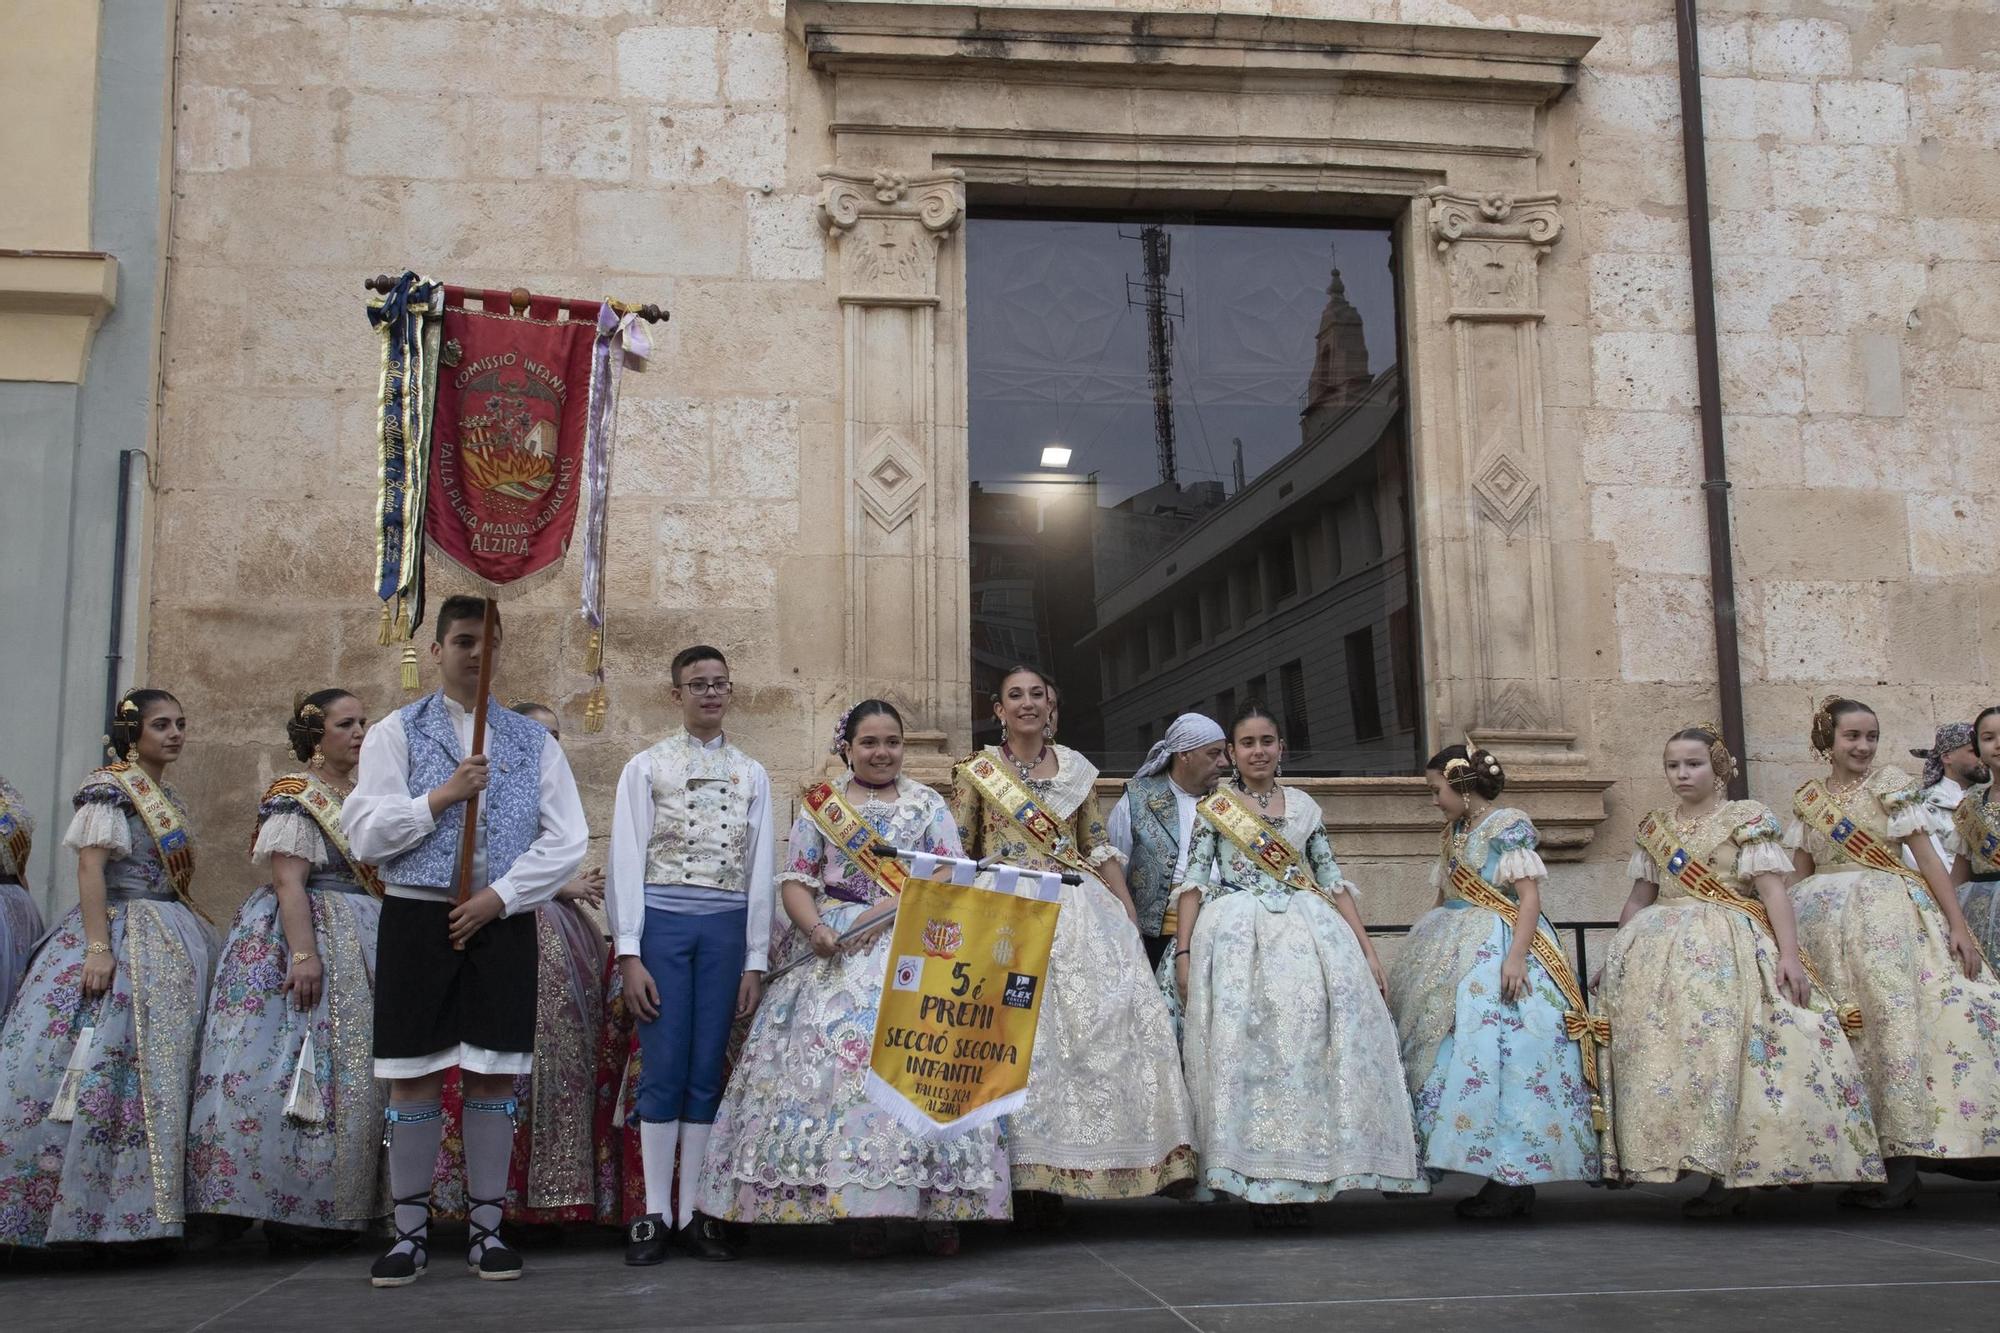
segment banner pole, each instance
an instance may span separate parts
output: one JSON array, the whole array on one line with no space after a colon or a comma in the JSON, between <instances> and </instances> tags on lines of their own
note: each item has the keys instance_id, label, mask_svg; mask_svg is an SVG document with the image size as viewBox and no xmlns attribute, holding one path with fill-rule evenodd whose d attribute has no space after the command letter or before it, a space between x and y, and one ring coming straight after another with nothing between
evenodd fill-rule
<instances>
[{"instance_id":1,"label":"banner pole","mask_svg":"<svg viewBox=\"0 0 2000 1333\"><path fill-rule=\"evenodd\" d=\"M484 599L480 660L471 747L468 756L483 754L486 725L487 703L491 679L496 608L493 598ZM477 823L481 795L475 791L466 802L457 873L458 891L456 901L462 904L471 897L474 862L477 845Z\"/></svg>"}]
</instances>

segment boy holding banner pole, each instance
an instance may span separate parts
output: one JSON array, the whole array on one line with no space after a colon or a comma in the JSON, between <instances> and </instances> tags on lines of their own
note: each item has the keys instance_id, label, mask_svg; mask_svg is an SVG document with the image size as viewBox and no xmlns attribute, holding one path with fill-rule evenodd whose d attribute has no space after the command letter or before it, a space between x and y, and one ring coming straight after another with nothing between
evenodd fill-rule
<instances>
[{"instance_id":1,"label":"boy holding banner pole","mask_svg":"<svg viewBox=\"0 0 2000 1333\"><path fill-rule=\"evenodd\" d=\"M627 1264L652 1265L665 1260L678 1150L678 1210L672 1232L685 1252L708 1261L734 1259L716 1220L695 1213L698 1176L723 1089L723 1070L732 1020L755 1011L761 995L773 909L771 795L766 770L729 742L722 728L733 688L722 651L702 644L677 653L671 664L674 702L682 709L683 728L627 762L617 788L606 902L626 1002L637 1018L642 1070L635 1098L647 1210L628 1230Z\"/></svg>"},{"instance_id":2,"label":"boy holding banner pole","mask_svg":"<svg viewBox=\"0 0 2000 1333\"><path fill-rule=\"evenodd\" d=\"M560 747L540 724L507 710L483 693L499 643L498 612L488 599L454 595L439 607L431 656L441 675L441 689L383 719L364 740L356 786L342 808L345 831L357 858L378 865L386 884L376 973L375 1074L391 1083L388 1151L397 1240L370 1272L374 1286L402 1286L426 1271L431 1182L442 1135L441 1091L446 1070L460 1068L464 1087L464 1138L471 1241L467 1264L487 1281L519 1278L522 1260L498 1237L514 1132L513 1079L532 1070L537 977L534 909L567 882L581 862L589 833L574 778ZM461 850L468 821L474 830L470 881L461 878ZM484 713L484 753L474 743L475 722Z\"/></svg>"}]
</instances>

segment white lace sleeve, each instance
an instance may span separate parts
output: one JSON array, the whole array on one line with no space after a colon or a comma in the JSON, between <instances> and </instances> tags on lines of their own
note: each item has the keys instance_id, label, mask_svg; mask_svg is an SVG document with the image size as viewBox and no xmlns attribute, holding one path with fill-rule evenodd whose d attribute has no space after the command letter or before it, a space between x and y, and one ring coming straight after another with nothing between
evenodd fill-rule
<instances>
[{"instance_id":1,"label":"white lace sleeve","mask_svg":"<svg viewBox=\"0 0 2000 1333\"><path fill-rule=\"evenodd\" d=\"M1510 885L1521 879L1541 880L1547 877L1546 866L1535 850L1528 847L1517 847L1503 851L1496 864L1495 877L1497 884Z\"/></svg>"},{"instance_id":2,"label":"white lace sleeve","mask_svg":"<svg viewBox=\"0 0 2000 1333\"><path fill-rule=\"evenodd\" d=\"M1660 881L1660 873L1653 857L1643 848L1636 848L1628 864L1627 874L1629 879L1648 882L1657 885Z\"/></svg>"},{"instance_id":3,"label":"white lace sleeve","mask_svg":"<svg viewBox=\"0 0 2000 1333\"><path fill-rule=\"evenodd\" d=\"M1890 816L1887 831L1890 841L1896 841L1918 834L1928 834L1928 825L1925 815L1925 809L1921 803L1911 802L1898 807Z\"/></svg>"},{"instance_id":4,"label":"white lace sleeve","mask_svg":"<svg viewBox=\"0 0 2000 1333\"><path fill-rule=\"evenodd\" d=\"M253 865L265 865L274 854L288 855L304 860L317 867L328 865L328 851L323 834L312 817L296 809L278 809L268 816L261 825L250 858Z\"/></svg>"},{"instance_id":5,"label":"white lace sleeve","mask_svg":"<svg viewBox=\"0 0 2000 1333\"><path fill-rule=\"evenodd\" d=\"M1756 839L1739 848L1736 871L1746 881L1757 875L1772 873L1783 875L1789 874L1793 868L1790 852L1778 843L1767 839Z\"/></svg>"},{"instance_id":6,"label":"white lace sleeve","mask_svg":"<svg viewBox=\"0 0 2000 1333\"><path fill-rule=\"evenodd\" d=\"M1794 817L1786 826L1781 845L1788 851L1808 850L1807 830L1802 820Z\"/></svg>"},{"instance_id":7,"label":"white lace sleeve","mask_svg":"<svg viewBox=\"0 0 2000 1333\"><path fill-rule=\"evenodd\" d=\"M74 850L95 847L107 849L116 857L127 857L133 852L127 816L123 808L113 803L91 800L77 807L64 839L64 846Z\"/></svg>"}]
</instances>

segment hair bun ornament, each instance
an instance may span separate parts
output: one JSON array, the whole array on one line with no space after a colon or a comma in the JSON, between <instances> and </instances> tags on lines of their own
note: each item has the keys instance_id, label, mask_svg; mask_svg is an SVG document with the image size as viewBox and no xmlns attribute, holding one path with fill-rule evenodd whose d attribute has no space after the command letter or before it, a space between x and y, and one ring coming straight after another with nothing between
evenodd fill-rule
<instances>
[{"instance_id":1,"label":"hair bun ornament","mask_svg":"<svg viewBox=\"0 0 2000 1333\"><path fill-rule=\"evenodd\" d=\"M846 732L848 722L855 708L851 706L840 714L834 725L829 754L839 756L847 739Z\"/></svg>"}]
</instances>

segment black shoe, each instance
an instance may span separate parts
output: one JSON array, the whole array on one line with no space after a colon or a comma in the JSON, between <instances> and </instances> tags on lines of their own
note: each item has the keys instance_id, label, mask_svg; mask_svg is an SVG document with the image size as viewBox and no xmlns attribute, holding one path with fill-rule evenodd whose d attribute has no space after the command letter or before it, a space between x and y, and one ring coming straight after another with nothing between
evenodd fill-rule
<instances>
[{"instance_id":1,"label":"black shoe","mask_svg":"<svg viewBox=\"0 0 2000 1333\"><path fill-rule=\"evenodd\" d=\"M427 1237L429 1220L427 1212L424 1224L412 1231L405 1231L397 1225L393 1247L372 1265L370 1278L372 1286L384 1288L410 1285L425 1273L427 1264ZM428 1210L429 1196L427 1191L423 1194L396 1198L393 1203L404 1206L424 1205ZM398 1248L408 1241L411 1249Z\"/></svg>"},{"instance_id":2,"label":"black shoe","mask_svg":"<svg viewBox=\"0 0 2000 1333\"><path fill-rule=\"evenodd\" d=\"M471 1213L479 1207L490 1207L496 1214L501 1211L504 1200L485 1200L468 1197L468 1240L471 1248L468 1257L468 1268L482 1280L503 1281L516 1280L522 1276L523 1262L519 1254L501 1238L496 1227L488 1227L470 1220Z\"/></svg>"},{"instance_id":3,"label":"black shoe","mask_svg":"<svg viewBox=\"0 0 2000 1333\"><path fill-rule=\"evenodd\" d=\"M647 1214L633 1222L628 1229L628 1243L624 1262L631 1266L651 1266L664 1262L669 1257L668 1242L670 1231L661 1214Z\"/></svg>"},{"instance_id":4,"label":"black shoe","mask_svg":"<svg viewBox=\"0 0 2000 1333\"><path fill-rule=\"evenodd\" d=\"M738 1256L725 1240L721 1225L717 1220L697 1211L687 1226L679 1229L677 1236L682 1249L693 1258L711 1261L734 1261Z\"/></svg>"}]
</instances>

